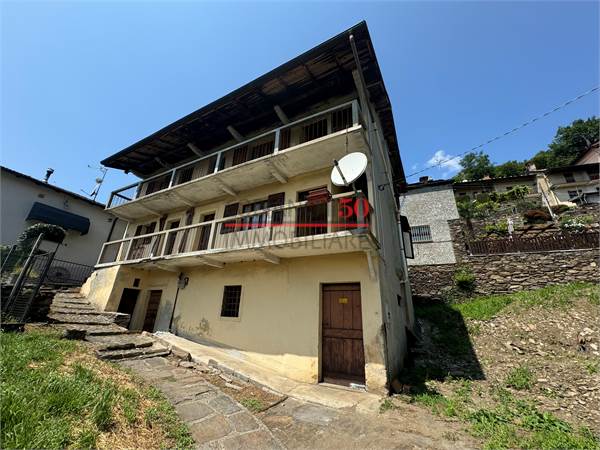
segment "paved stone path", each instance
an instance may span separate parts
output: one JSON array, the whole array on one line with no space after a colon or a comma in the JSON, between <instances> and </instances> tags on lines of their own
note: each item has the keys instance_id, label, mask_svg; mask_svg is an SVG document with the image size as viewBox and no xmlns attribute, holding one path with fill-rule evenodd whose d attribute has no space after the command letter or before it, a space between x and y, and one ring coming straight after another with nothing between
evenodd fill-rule
<instances>
[{"instance_id":1,"label":"paved stone path","mask_svg":"<svg viewBox=\"0 0 600 450\"><path fill-rule=\"evenodd\" d=\"M169 401L173 404L181 419L187 423L194 439L200 448L215 449L280 449L285 448L267 427L241 405L204 379L197 370L179 367L172 361L162 356L144 359L131 359L122 361L118 363L130 369L163 392Z\"/></svg>"}]
</instances>

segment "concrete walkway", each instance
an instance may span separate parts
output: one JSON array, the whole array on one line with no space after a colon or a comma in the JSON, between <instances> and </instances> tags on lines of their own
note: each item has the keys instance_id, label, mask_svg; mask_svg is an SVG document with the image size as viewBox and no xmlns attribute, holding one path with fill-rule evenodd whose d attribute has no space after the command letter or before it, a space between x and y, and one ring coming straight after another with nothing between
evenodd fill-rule
<instances>
[{"instance_id":1,"label":"concrete walkway","mask_svg":"<svg viewBox=\"0 0 600 450\"><path fill-rule=\"evenodd\" d=\"M121 361L121 365L128 368L162 391L175 408L180 418L188 424L192 435L199 448L250 449L280 449L284 448L270 430L241 405L204 379L198 371L177 366L177 360L170 361L162 356L146 359L133 359Z\"/></svg>"},{"instance_id":2,"label":"concrete walkway","mask_svg":"<svg viewBox=\"0 0 600 450\"><path fill-rule=\"evenodd\" d=\"M282 376L273 371L244 360L242 354L234 350L196 343L166 332L158 332L154 334L162 345L190 353L192 361L215 366L235 374L283 395L333 408L352 408L360 412L377 412L382 398L377 395L362 391L332 385L301 383Z\"/></svg>"}]
</instances>

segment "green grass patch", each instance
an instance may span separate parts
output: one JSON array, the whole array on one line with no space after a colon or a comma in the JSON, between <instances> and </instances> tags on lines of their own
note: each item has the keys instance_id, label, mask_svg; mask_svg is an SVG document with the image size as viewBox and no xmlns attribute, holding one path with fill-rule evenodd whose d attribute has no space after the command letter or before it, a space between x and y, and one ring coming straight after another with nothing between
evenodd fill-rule
<instances>
[{"instance_id":1,"label":"green grass patch","mask_svg":"<svg viewBox=\"0 0 600 450\"><path fill-rule=\"evenodd\" d=\"M436 414L459 419L469 424L472 434L482 439L486 449L507 449L511 448L534 449L600 449L600 439L587 428L576 428L548 412L541 412L533 403L515 398L510 392L503 388L496 389L494 402L489 407L477 407L471 398L472 388L470 381L455 382L452 394L445 396L432 390L414 395L412 400L429 408Z\"/></svg>"},{"instance_id":2,"label":"green grass patch","mask_svg":"<svg viewBox=\"0 0 600 450\"><path fill-rule=\"evenodd\" d=\"M505 383L506 386L519 390L528 390L532 388L534 383L532 371L528 367L522 366L514 369L509 372L506 378Z\"/></svg>"},{"instance_id":3,"label":"green grass patch","mask_svg":"<svg viewBox=\"0 0 600 450\"><path fill-rule=\"evenodd\" d=\"M381 401L379 409L379 413L381 414L386 412L387 411L395 409L396 407L390 398L386 398Z\"/></svg>"},{"instance_id":4,"label":"green grass patch","mask_svg":"<svg viewBox=\"0 0 600 450\"><path fill-rule=\"evenodd\" d=\"M251 398L245 398L240 401L241 404L250 411L257 412L261 411L265 406L262 401L258 399L250 397Z\"/></svg>"},{"instance_id":5,"label":"green grass patch","mask_svg":"<svg viewBox=\"0 0 600 450\"><path fill-rule=\"evenodd\" d=\"M111 365L98 361L89 354L89 350L79 343L62 339L55 333L40 331L32 331L24 333L0 333L0 412L1 424L0 437L3 448L97 448L101 434L109 431L117 433L124 427L130 426L134 431L131 438L144 438L146 443L159 438L163 442L153 442L153 447L167 446L190 447L193 443L186 428L178 420L172 407L156 401L151 402L160 410L156 424L161 426L161 432L139 429L138 417L143 416L141 409L142 400L148 405L151 397L141 395L131 378ZM137 443L132 441L128 446L137 447Z\"/></svg>"},{"instance_id":6,"label":"green grass patch","mask_svg":"<svg viewBox=\"0 0 600 450\"><path fill-rule=\"evenodd\" d=\"M462 303L452 305L452 308L459 312L465 319L486 320L491 319L508 306L513 305L517 308L529 308L539 305L543 305L549 307L563 307L571 305L576 298L582 298L587 300L593 304L599 304L600 292L600 287L590 283L568 283L570 284L551 286L535 290L518 292L509 294L497 295L481 296L470 299Z\"/></svg>"}]
</instances>

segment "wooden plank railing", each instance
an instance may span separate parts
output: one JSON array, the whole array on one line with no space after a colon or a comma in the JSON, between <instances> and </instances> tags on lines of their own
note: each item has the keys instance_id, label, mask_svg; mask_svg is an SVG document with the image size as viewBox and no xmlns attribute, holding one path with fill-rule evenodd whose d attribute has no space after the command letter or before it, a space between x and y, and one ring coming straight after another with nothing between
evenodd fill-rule
<instances>
[{"instance_id":1,"label":"wooden plank railing","mask_svg":"<svg viewBox=\"0 0 600 450\"><path fill-rule=\"evenodd\" d=\"M515 236L511 238L495 239L488 239L469 242L468 246L472 255L481 255L530 252L567 250L581 249L598 248L600 234L597 232L574 233L564 232L562 233L550 233L534 237L525 237Z\"/></svg>"}]
</instances>

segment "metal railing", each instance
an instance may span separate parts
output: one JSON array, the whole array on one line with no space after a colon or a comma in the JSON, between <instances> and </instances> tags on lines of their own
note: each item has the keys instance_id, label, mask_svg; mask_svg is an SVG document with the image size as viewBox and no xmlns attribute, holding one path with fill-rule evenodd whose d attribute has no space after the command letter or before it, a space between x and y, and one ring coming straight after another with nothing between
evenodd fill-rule
<instances>
[{"instance_id":1,"label":"metal railing","mask_svg":"<svg viewBox=\"0 0 600 450\"><path fill-rule=\"evenodd\" d=\"M167 190L179 185L212 175L218 172L229 169L246 162L273 155L281 151L290 149L294 147L355 126L365 124L358 102L354 100L306 117L264 133L253 138L183 164L138 182L134 183L112 192L107 205L107 209L119 206L154 193Z\"/></svg>"},{"instance_id":2,"label":"metal railing","mask_svg":"<svg viewBox=\"0 0 600 450\"><path fill-rule=\"evenodd\" d=\"M217 250L234 250L279 245L323 235L343 232L364 233L370 230L370 224L373 208L361 191L334 195L328 203L311 204L307 201L303 201L176 228L104 243L97 265L101 265L169 257L179 255L196 255Z\"/></svg>"}]
</instances>

